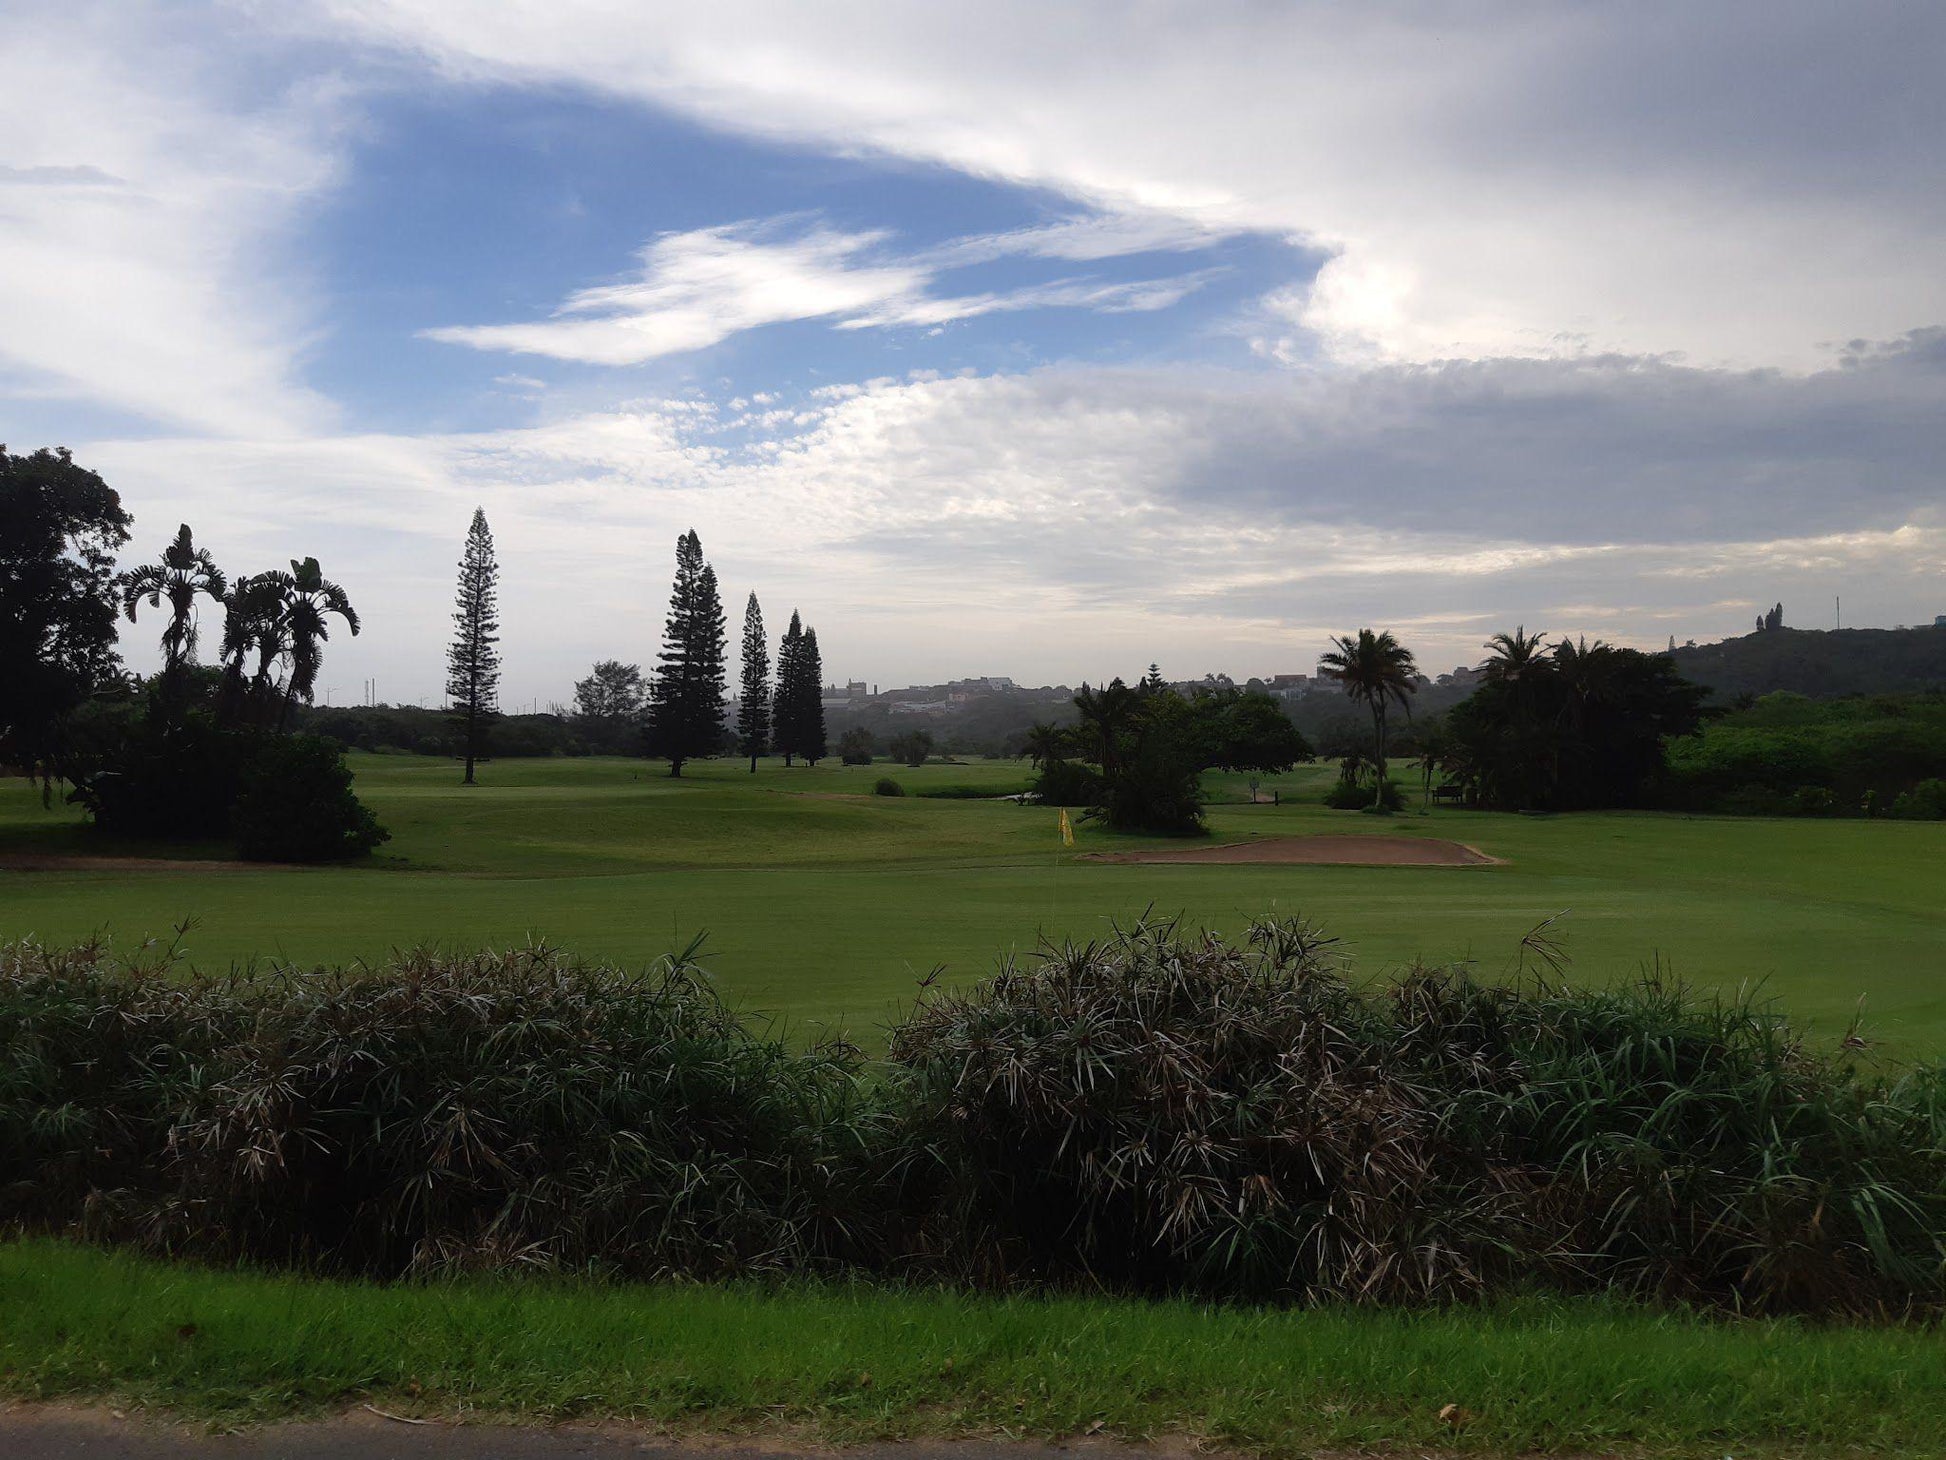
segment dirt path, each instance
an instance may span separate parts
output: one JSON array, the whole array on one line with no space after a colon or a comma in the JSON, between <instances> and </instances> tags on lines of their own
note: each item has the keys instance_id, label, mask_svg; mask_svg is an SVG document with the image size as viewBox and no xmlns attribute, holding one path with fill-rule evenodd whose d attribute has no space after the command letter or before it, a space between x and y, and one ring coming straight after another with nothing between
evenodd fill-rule
<instances>
[{"instance_id":1,"label":"dirt path","mask_svg":"<svg viewBox=\"0 0 1946 1460\"><path fill-rule=\"evenodd\" d=\"M1322 834L1318 835L1265 838L1216 846L1098 854L1087 859L1121 863L1170 864L1233 864L1455 867L1501 865L1501 860L1459 842L1417 836Z\"/></svg>"},{"instance_id":2,"label":"dirt path","mask_svg":"<svg viewBox=\"0 0 1946 1460\"><path fill-rule=\"evenodd\" d=\"M8 1460L291 1460L615 1460L628 1456L660 1460L774 1460L841 1455L848 1460L1076 1460L1077 1453L1109 1451L1100 1440L1058 1446L1000 1441L928 1441L862 1446L838 1452L817 1445L758 1438L672 1438L618 1425L537 1427L403 1423L363 1409L324 1420L264 1426L229 1435L211 1435L199 1427L129 1419L89 1409L34 1405L0 1409L0 1453ZM1186 1447L1115 1447L1114 1455L1174 1460L1189 1453Z\"/></svg>"}]
</instances>

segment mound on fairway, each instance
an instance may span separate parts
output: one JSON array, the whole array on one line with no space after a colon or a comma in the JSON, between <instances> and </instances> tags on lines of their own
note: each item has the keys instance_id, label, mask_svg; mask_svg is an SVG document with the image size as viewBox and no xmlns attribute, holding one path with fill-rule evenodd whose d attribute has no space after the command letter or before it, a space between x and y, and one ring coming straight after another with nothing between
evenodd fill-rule
<instances>
[{"instance_id":1,"label":"mound on fairway","mask_svg":"<svg viewBox=\"0 0 1946 1460\"><path fill-rule=\"evenodd\" d=\"M1319 834L1306 836L1272 837L1208 847L1102 854L1097 860L1126 863L1196 864L1200 863L1349 865L1364 866L1480 866L1501 864L1501 860L1458 842L1433 838L1404 836Z\"/></svg>"}]
</instances>

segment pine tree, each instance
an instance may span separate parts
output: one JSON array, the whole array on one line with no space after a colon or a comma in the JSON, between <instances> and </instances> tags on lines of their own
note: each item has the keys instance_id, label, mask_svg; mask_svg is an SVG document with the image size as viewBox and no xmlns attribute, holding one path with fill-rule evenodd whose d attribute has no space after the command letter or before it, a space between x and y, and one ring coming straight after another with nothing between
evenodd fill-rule
<instances>
[{"instance_id":1,"label":"pine tree","mask_svg":"<svg viewBox=\"0 0 1946 1460\"><path fill-rule=\"evenodd\" d=\"M460 565L454 620L458 631L449 652L447 692L450 711L458 724L464 745L464 784L475 784L475 763L485 753L487 729L498 710L497 695L500 667L497 610L497 566L493 541L483 510L476 508Z\"/></svg>"},{"instance_id":2,"label":"pine tree","mask_svg":"<svg viewBox=\"0 0 1946 1460\"><path fill-rule=\"evenodd\" d=\"M747 601L742 643L742 667L737 731L739 753L749 757L751 774L756 772L758 758L769 751L772 715L769 656L763 619L757 598L753 591Z\"/></svg>"},{"instance_id":3,"label":"pine tree","mask_svg":"<svg viewBox=\"0 0 1946 1460\"><path fill-rule=\"evenodd\" d=\"M811 766L828 754L823 703L824 685L820 653L815 629L806 627L801 651L802 719L804 729L799 750Z\"/></svg>"},{"instance_id":4,"label":"pine tree","mask_svg":"<svg viewBox=\"0 0 1946 1460\"><path fill-rule=\"evenodd\" d=\"M807 730L802 690L803 631L799 614L794 610L778 651L773 723L774 748L784 756L786 768L791 766L795 755L801 752Z\"/></svg>"},{"instance_id":5,"label":"pine tree","mask_svg":"<svg viewBox=\"0 0 1946 1460\"><path fill-rule=\"evenodd\" d=\"M699 537L693 529L677 540L677 565L658 669L651 691L649 712L650 754L668 757L671 776L679 776L687 759L715 754L722 745L726 662L725 620L714 570L703 559Z\"/></svg>"}]
</instances>

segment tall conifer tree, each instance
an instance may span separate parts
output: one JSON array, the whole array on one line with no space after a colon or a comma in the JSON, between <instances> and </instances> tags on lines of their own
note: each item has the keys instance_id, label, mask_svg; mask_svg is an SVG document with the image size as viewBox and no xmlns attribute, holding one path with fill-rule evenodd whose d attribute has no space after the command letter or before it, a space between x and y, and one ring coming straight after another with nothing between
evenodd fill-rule
<instances>
[{"instance_id":1,"label":"tall conifer tree","mask_svg":"<svg viewBox=\"0 0 1946 1460\"><path fill-rule=\"evenodd\" d=\"M784 757L787 768L793 763L793 757L802 751L806 729L802 688L802 663L803 631L799 614L794 610L778 651L774 714L774 746Z\"/></svg>"},{"instance_id":2,"label":"tall conifer tree","mask_svg":"<svg viewBox=\"0 0 1946 1460\"><path fill-rule=\"evenodd\" d=\"M772 710L769 655L764 624L758 600L753 591L747 601L742 640L740 698L737 729L739 753L749 758L751 774L756 772L758 759L770 749Z\"/></svg>"},{"instance_id":3,"label":"tall conifer tree","mask_svg":"<svg viewBox=\"0 0 1946 1460\"><path fill-rule=\"evenodd\" d=\"M651 692L649 712L650 754L668 757L671 776L679 776L687 759L716 754L722 747L726 660L725 620L714 570L704 561L699 537L693 529L677 540L677 566L658 669Z\"/></svg>"},{"instance_id":4,"label":"tall conifer tree","mask_svg":"<svg viewBox=\"0 0 1946 1460\"><path fill-rule=\"evenodd\" d=\"M800 750L807 762L813 765L828 754L823 703L824 685L820 652L815 629L806 627L801 654L801 674L803 701L802 722L804 726Z\"/></svg>"},{"instance_id":5,"label":"tall conifer tree","mask_svg":"<svg viewBox=\"0 0 1946 1460\"><path fill-rule=\"evenodd\" d=\"M460 564L455 614L456 636L449 652L447 693L450 711L458 725L463 742L465 766L463 784L475 784L475 763L485 752L488 726L498 711L497 696L499 673L497 602L497 569L493 540L483 510L476 508Z\"/></svg>"}]
</instances>

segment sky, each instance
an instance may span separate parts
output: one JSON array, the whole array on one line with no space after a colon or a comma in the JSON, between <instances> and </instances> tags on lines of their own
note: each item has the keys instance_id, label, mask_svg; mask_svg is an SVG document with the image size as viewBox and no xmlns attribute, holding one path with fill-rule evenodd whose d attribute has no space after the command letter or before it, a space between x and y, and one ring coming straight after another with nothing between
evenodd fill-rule
<instances>
[{"instance_id":1,"label":"sky","mask_svg":"<svg viewBox=\"0 0 1946 1460\"><path fill-rule=\"evenodd\" d=\"M232 573L314 554L362 612L364 633L333 636L320 689L334 699L439 700L457 560L474 506L485 508L499 547L506 707L559 703L595 659L654 662L679 533L695 527L724 587L733 645L751 591L778 635L794 608L818 630L828 677L892 686L980 674L1069 685L1160 664L1171 677L1310 671L1331 634L1390 627L1433 673L1478 660L1487 635L1515 626L1644 646L1742 633L1774 601L1803 627L1931 622L1946 604L1946 8L1927 0L1394 3L739 3L663 6L570 0L241 0L227 4L0 0L0 438L14 451L64 444L118 489L136 524L125 562L153 557L184 520ZM124 629L130 664L154 664L153 633Z\"/></svg>"}]
</instances>

